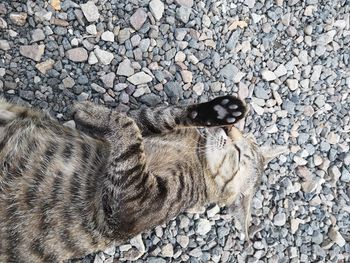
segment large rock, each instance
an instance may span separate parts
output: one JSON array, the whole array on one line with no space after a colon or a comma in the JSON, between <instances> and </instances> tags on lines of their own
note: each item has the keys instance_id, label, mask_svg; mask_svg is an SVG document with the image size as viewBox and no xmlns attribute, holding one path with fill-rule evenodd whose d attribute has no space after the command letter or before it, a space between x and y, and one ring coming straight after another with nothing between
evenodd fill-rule
<instances>
[{"instance_id":1,"label":"large rock","mask_svg":"<svg viewBox=\"0 0 350 263\"><path fill-rule=\"evenodd\" d=\"M40 45L34 44L32 45L28 45L20 46L20 53L21 55L31 59L38 62L40 61L45 50L45 45Z\"/></svg>"},{"instance_id":2,"label":"large rock","mask_svg":"<svg viewBox=\"0 0 350 263\"><path fill-rule=\"evenodd\" d=\"M87 60L88 59L88 55L87 51L83 48L81 47L77 47L79 48L74 48L67 51L66 53L66 57L70 60L74 62L83 62Z\"/></svg>"},{"instance_id":3,"label":"large rock","mask_svg":"<svg viewBox=\"0 0 350 263\"><path fill-rule=\"evenodd\" d=\"M93 1L88 1L87 3L83 4L80 5L83 13L86 19L90 22L94 22L98 20L100 16L98 9L94 3Z\"/></svg>"}]
</instances>

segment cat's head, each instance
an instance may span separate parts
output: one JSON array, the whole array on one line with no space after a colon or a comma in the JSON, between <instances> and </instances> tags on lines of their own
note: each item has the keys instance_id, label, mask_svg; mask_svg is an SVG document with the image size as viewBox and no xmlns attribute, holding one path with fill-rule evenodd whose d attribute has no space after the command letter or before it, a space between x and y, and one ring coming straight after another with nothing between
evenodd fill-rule
<instances>
[{"instance_id":1,"label":"cat's head","mask_svg":"<svg viewBox=\"0 0 350 263\"><path fill-rule=\"evenodd\" d=\"M214 194L216 200L209 200L226 206L232 211L239 225L245 233L247 239L249 221L251 212L251 201L255 193L256 188L259 183L265 167L270 160L287 151L287 146L271 147L259 147L252 135L243 135L237 128L231 127L229 128L214 128L206 130L206 142L205 153L208 167L211 178L209 188Z\"/></svg>"}]
</instances>

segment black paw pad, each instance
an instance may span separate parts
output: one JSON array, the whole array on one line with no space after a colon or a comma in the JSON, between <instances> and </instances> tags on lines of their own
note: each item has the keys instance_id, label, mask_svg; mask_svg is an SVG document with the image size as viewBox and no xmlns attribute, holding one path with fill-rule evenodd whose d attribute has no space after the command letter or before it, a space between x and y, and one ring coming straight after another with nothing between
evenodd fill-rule
<instances>
[{"instance_id":1,"label":"black paw pad","mask_svg":"<svg viewBox=\"0 0 350 263\"><path fill-rule=\"evenodd\" d=\"M205 103L194 105L190 109L189 116L193 121L199 125L208 126L217 126L230 125L236 122L244 117L247 110L244 102L237 98L232 96L223 96L210 101Z\"/></svg>"}]
</instances>

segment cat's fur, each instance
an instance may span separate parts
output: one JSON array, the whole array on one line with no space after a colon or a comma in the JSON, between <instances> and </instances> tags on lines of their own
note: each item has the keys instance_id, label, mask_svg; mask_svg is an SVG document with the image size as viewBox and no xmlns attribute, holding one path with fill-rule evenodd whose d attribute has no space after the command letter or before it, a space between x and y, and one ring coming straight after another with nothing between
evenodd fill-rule
<instances>
[{"instance_id":1,"label":"cat's fur","mask_svg":"<svg viewBox=\"0 0 350 263\"><path fill-rule=\"evenodd\" d=\"M245 116L246 108L243 102L231 96L224 96L205 103L181 107L173 106L131 111L128 116L91 103L78 104L75 108L75 120L79 129L64 127L43 112L17 106L0 99L0 262L61 262L66 259L80 257L95 251L103 250L113 241L119 244L143 231L163 223L190 208L197 208L210 202L235 207L245 228L250 212L250 202L265 163L263 154L252 139L244 137L234 128L223 129L215 127L230 125ZM199 129L195 127L214 127Z\"/></svg>"}]
</instances>

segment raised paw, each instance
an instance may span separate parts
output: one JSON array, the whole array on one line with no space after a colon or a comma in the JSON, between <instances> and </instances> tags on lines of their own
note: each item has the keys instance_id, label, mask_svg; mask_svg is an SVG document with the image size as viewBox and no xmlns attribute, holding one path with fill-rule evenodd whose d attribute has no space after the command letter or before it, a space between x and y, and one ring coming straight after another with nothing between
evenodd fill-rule
<instances>
[{"instance_id":1,"label":"raised paw","mask_svg":"<svg viewBox=\"0 0 350 263\"><path fill-rule=\"evenodd\" d=\"M236 97L230 96L223 96L214 99L208 102L194 105L189 108L189 118L196 124L202 126L220 126L231 125L243 118L245 116L247 109L244 102Z\"/></svg>"}]
</instances>

